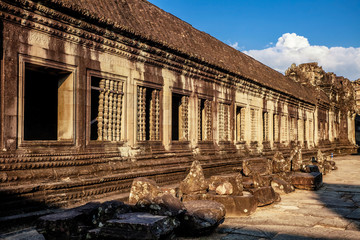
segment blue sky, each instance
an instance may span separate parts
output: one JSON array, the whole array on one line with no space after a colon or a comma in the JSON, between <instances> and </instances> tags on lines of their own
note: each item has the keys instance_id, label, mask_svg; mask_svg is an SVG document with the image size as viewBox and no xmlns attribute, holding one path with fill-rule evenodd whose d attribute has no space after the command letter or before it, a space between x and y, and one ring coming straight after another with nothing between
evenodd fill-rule
<instances>
[{"instance_id":1,"label":"blue sky","mask_svg":"<svg viewBox=\"0 0 360 240\"><path fill-rule=\"evenodd\" d=\"M297 64L316 60L324 69L346 77L352 80L360 79L360 0L310 0L301 0L294 1L286 0L181 0L148 0L153 4L189 23L198 29L207 33L283 73L293 62Z\"/></svg>"}]
</instances>

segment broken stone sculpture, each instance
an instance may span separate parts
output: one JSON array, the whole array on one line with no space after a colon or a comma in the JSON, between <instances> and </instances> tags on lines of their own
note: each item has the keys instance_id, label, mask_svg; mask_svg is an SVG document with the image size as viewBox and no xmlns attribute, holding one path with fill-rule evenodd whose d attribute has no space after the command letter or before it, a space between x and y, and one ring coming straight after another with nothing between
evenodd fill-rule
<instances>
[{"instance_id":1,"label":"broken stone sculpture","mask_svg":"<svg viewBox=\"0 0 360 240\"><path fill-rule=\"evenodd\" d=\"M180 184L180 191L184 194L194 194L203 193L207 192L208 186L208 185L205 179L202 168L199 161L197 160L196 160L192 163L189 174L186 177Z\"/></svg>"}]
</instances>

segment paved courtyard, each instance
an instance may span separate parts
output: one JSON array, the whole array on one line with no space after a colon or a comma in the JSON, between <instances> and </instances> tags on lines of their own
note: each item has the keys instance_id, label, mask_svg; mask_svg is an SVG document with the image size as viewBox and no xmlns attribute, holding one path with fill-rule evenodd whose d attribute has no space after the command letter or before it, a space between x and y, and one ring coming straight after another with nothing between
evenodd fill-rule
<instances>
[{"instance_id":1,"label":"paved courtyard","mask_svg":"<svg viewBox=\"0 0 360 240\"><path fill-rule=\"evenodd\" d=\"M314 191L296 190L295 192L285 195L281 195L282 199L281 202L265 207L260 208L252 215L248 217L227 218L224 223L220 226L215 234L201 239L220 239L224 240L241 239L271 239L275 240L290 239L360 239L360 155L338 157L334 158L339 169L324 176L324 185L319 191Z\"/></svg>"}]
</instances>

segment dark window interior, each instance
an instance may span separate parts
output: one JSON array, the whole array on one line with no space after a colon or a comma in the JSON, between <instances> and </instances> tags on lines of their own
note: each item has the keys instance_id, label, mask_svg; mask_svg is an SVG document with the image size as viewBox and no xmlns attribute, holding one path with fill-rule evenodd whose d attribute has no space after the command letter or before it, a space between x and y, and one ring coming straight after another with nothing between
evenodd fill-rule
<instances>
[{"instance_id":1,"label":"dark window interior","mask_svg":"<svg viewBox=\"0 0 360 240\"><path fill-rule=\"evenodd\" d=\"M179 140L179 108L181 104L181 96L176 94L173 94L172 97L172 140Z\"/></svg>"},{"instance_id":2,"label":"dark window interior","mask_svg":"<svg viewBox=\"0 0 360 240\"><path fill-rule=\"evenodd\" d=\"M145 122L146 140L150 140L150 121L151 107L152 97L152 93L154 89L148 88L146 88L146 100L145 113L145 117L146 121Z\"/></svg>"},{"instance_id":3,"label":"dark window interior","mask_svg":"<svg viewBox=\"0 0 360 240\"><path fill-rule=\"evenodd\" d=\"M98 120L97 122L99 103L99 97L100 93L99 89L95 89L98 88L99 88L99 83L101 79L102 78L95 77L91 77L91 87L95 87L93 88L91 88L91 118L90 140L97 140L98 138Z\"/></svg>"},{"instance_id":4,"label":"dark window interior","mask_svg":"<svg viewBox=\"0 0 360 240\"><path fill-rule=\"evenodd\" d=\"M25 71L24 116L24 140L57 140L58 105L58 88L66 77L70 74L67 72L57 69L26 63L25 66Z\"/></svg>"},{"instance_id":5,"label":"dark window interior","mask_svg":"<svg viewBox=\"0 0 360 240\"><path fill-rule=\"evenodd\" d=\"M204 117L205 111L205 100L203 99L201 99L200 104L200 127L199 125L200 130L200 134L199 138L202 140L204 140L205 136L203 131L204 131L205 126L204 126L205 124L204 119L205 115Z\"/></svg>"}]
</instances>

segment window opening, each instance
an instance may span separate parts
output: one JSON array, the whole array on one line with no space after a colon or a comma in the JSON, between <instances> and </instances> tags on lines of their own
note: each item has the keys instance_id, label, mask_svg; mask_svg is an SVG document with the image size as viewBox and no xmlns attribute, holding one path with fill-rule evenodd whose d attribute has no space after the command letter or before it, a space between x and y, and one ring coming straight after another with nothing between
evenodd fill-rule
<instances>
[{"instance_id":1,"label":"window opening","mask_svg":"<svg viewBox=\"0 0 360 240\"><path fill-rule=\"evenodd\" d=\"M43 66L36 65L31 63L25 63L24 94L24 140L63 140L72 139L73 135L73 81L71 76L71 72L64 70Z\"/></svg>"},{"instance_id":2,"label":"window opening","mask_svg":"<svg viewBox=\"0 0 360 240\"><path fill-rule=\"evenodd\" d=\"M188 96L184 96L177 94L173 94L172 97L172 140L188 140L188 104L189 98Z\"/></svg>"},{"instance_id":3,"label":"window opening","mask_svg":"<svg viewBox=\"0 0 360 240\"><path fill-rule=\"evenodd\" d=\"M138 86L137 93L138 91L138 102L137 106L138 110L137 112L138 130L137 137L139 141L145 141L147 140L156 141L160 140L160 91L156 89L146 87Z\"/></svg>"}]
</instances>

